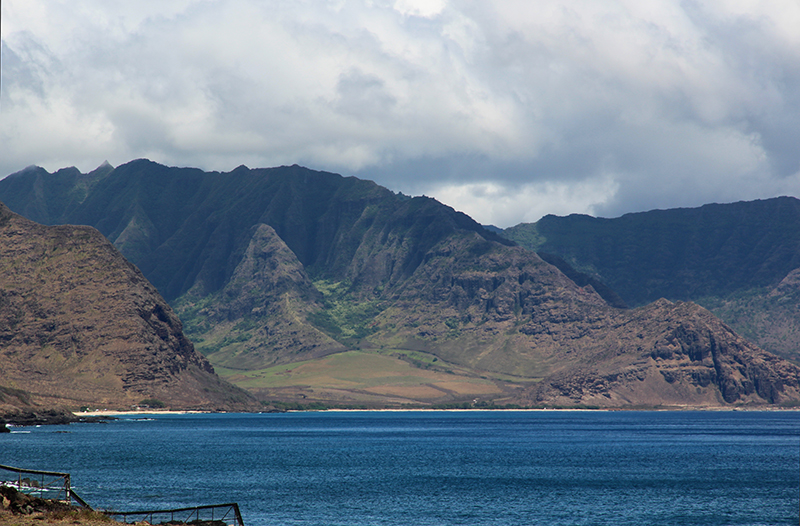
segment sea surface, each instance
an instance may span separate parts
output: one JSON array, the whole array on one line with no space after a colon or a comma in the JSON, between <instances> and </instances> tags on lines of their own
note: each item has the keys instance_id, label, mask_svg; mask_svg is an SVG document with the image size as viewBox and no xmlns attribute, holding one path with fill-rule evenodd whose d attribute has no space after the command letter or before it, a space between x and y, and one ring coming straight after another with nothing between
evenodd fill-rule
<instances>
[{"instance_id":1,"label":"sea surface","mask_svg":"<svg viewBox=\"0 0 800 526\"><path fill-rule=\"evenodd\" d=\"M313 412L278 414L205 414L122 417L113 423L13 428L12 434L0 434L0 464L32 469L71 473L73 489L93 507L124 511L238 502L246 525L389 525L797 525L800 506L800 412L703 412L488 411L482 412Z\"/></svg>"}]
</instances>

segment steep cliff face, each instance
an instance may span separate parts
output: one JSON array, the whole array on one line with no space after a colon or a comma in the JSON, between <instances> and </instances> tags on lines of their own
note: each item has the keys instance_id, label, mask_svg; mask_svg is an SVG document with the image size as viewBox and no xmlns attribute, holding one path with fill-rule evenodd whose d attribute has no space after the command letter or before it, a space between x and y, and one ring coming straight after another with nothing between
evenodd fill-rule
<instances>
[{"instance_id":1,"label":"steep cliff face","mask_svg":"<svg viewBox=\"0 0 800 526\"><path fill-rule=\"evenodd\" d=\"M124 407L152 397L177 407L244 407L252 402L244 393L219 379L208 362L194 350L193 344L183 335L181 322L152 286L136 268L129 264L101 234L92 228L71 226L46 227L17 216L0 203L0 360L3 364L0 385L25 390L42 403L60 403L69 405L104 404Z\"/></svg>"},{"instance_id":2,"label":"steep cliff face","mask_svg":"<svg viewBox=\"0 0 800 526\"><path fill-rule=\"evenodd\" d=\"M42 224L61 224L63 218L73 212L86 198L93 186L112 172L114 168L106 162L90 173L82 174L76 167L64 168L52 174L39 167L31 166L17 173L3 179L0 185L3 195L0 199L6 206L27 218Z\"/></svg>"},{"instance_id":3,"label":"steep cliff face","mask_svg":"<svg viewBox=\"0 0 800 526\"><path fill-rule=\"evenodd\" d=\"M536 223L518 225L504 231L503 235L530 249L562 257L578 269L594 272L630 305L638 306L664 297L673 300L690 300L710 295L723 296L739 291L763 287L774 287L791 271L800 267L800 200L791 196L770 199L726 204L711 204L696 208L670 209L628 214L614 219L596 218L584 215L571 215L566 217L546 216Z\"/></svg>"},{"instance_id":4,"label":"steep cliff face","mask_svg":"<svg viewBox=\"0 0 800 526\"><path fill-rule=\"evenodd\" d=\"M260 224L269 224L311 274L339 275L357 247L358 231L353 228L365 209L394 199L393 193L371 182L306 169L296 166L252 170L242 166L229 173L209 173L194 169L169 168L146 160L137 160L120 166L96 185L81 205L58 221L96 226L112 243L121 243L123 255L138 266L169 302L173 301L190 291L207 296L219 292L231 278L251 240L251 228Z\"/></svg>"}]
</instances>

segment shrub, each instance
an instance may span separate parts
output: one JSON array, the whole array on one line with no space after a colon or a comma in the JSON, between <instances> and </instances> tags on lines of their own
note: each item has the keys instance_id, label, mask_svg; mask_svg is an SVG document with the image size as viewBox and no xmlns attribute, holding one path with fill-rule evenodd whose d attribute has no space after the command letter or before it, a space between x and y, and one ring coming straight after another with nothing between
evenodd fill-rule
<instances>
[{"instance_id":1,"label":"shrub","mask_svg":"<svg viewBox=\"0 0 800 526\"><path fill-rule=\"evenodd\" d=\"M165 404L161 401L156 399L152 399L148 398L149 399L144 399L140 402L139 406L145 406L151 408L166 408Z\"/></svg>"}]
</instances>

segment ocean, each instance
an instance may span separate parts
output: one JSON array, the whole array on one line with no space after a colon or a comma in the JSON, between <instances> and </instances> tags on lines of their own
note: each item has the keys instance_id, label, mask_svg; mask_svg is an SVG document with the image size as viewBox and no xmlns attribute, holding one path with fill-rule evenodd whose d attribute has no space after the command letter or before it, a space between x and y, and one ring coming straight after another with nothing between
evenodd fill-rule
<instances>
[{"instance_id":1,"label":"ocean","mask_svg":"<svg viewBox=\"0 0 800 526\"><path fill-rule=\"evenodd\" d=\"M445 411L439 412L305 412L278 414L207 414L126 416L107 424L80 424L13 429L11 434L0 434L0 464L36 470L70 472L74 490L95 508L128 511L238 502L246 525L362 526L369 525L797 525L800 506L800 412L760 412Z\"/></svg>"}]
</instances>

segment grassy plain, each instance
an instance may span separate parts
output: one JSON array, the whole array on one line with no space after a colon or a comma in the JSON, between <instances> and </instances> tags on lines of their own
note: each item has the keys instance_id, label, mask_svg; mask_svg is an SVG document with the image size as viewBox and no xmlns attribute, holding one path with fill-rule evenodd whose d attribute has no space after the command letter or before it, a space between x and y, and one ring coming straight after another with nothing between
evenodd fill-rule
<instances>
[{"instance_id":1,"label":"grassy plain","mask_svg":"<svg viewBox=\"0 0 800 526\"><path fill-rule=\"evenodd\" d=\"M239 371L216 366L217 373L227 380L254 393L263 400L294 401L305 399L349 405L357 404L378 405L426 405L485 399L497 400L514 390L516 384L495 375L478 376L473 372L458 366L446 363L426 352L395 350L351 351L334 354L318 360L304 361L257 370ZM523 379L530 383L534 379Z\"/></svg>"}]
</instances>

